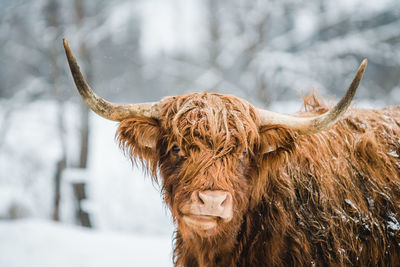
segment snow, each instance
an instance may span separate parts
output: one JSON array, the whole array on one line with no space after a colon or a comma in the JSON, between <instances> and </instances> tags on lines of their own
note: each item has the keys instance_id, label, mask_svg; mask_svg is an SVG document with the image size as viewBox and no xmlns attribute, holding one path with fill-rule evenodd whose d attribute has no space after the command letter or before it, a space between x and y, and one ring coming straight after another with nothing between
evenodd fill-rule
<instances>
[{"instance_id":1,"label":"snow","mask_svg":"<svg viewBox=\"0 0 400 267\"><path fill-rule=\"evenodd\" d=\"M347 199L345 199L345 202L350 206L356 211L358 212L358 208L357 207L351 200Z\"/></svg>"},{"instance_id":2,"label":"snow","mask_svg":"<svg viewBox=\"0 0 400 267\"><path fill-rule=\"evenodd\" d=\"M68 168L63 171L61 179L66 182L72 183L76 183L87 182L87 175L88 177L87 169L77 168Z\"/></svg>"},{"instance_id":3,"label":"snow","mask_svg":"<svg viewBox=\"0 0 400 267\"><path fill-rule=\"evenodd\" d=\"M31 220L11 221L0 221L0 267L55 266L171 266L171 262L173 225L169 214L163 202L159 187L152 183L150 177L144 177L142 170L133 166L120 150L114 138L117 124L103 119L91 112L90 118L91 130L89 153L89 167L86 172L69 167L63 175L61 201L61 223L57 224L48 221L52 213L53 181L54 167L61 151L58 136L54 101L38 101L26 105L13 112L13 119L8 129L0 155L0 218L18 218L30 216ZM83 208L89 212L91 220L96 230L88 230L74 226L75 222L75 210L72 183L86 181L88 198L82 203ZM68 104L66 111L67 115L68 145L72 155L78 137L73 134L77 129L76 110L73 104ZM0 106L0 117L4 114Z\"/></svg>"},{"instance_id":4,"label":"snow","mask_svg":"<svg viewBox=\"0 0 400 267\"><path fill-rule=\"evenodd\" d=\"M92 125L90 151L88 188L88 192L91 210L96 228L109 230L114 229L144 233L156 233L166 235L172 234L173 228L168 209L164 206L159 187L153 183L150 177L146 177L142 170L132 165L131 161L127 158L119 148L115 138L115 133L117 128L117 124L104 119L91 112L91 127Z\"/></svg>"},{"instance_id":5,"label":"snow","mask_svg":"<svg viewBox=\"0 0 400 267\"><path fill-rule=\"evenodd\" d=\"M8 221L0 221L0 266L7 267L100 267L116 266L121 267L144 266L154 266L163 267L172 266L172 244L171 239L167 237L145 236L96 231L74 226L68 226L61 224L47 221L28 219L30 220Z\"/></svg>"},{"instance_id":6,"label":"snow","mask_svg":"<svg viewBox=\"0 0 400 267\"><path fill-rule=\"evenodd\" d=\"M57 133L55 102L48 101L41 102L39 101L25 106L20 106L12 112L11 117L6 125L7 129L0 150L0 187L13 188L19 188L23 193L18 195L23 196L25 199L18 202L30 203L33 208L34 206L33 215L46 217L50 212L51 196L51 179L55 165L55 161L60 153L61 150L59 141L56 137ZM0 109L0 117L4 115L5 110Z\"/></svg>"},{"instance_id":7,"label":"snow","mask_svg":"<svg viewBox=\"0 0 400 267\"><path fill-rule=\"evenodd\" d=\"M389 155L394 157L398 157L398 155L396 151L391 151L387 153Z\"/></svg>"},{"instance_id":8,"label":"snow","mask_svg":"<svg viewBox=\"0 0 400 267\"><path fill-rule=\"evenodd\" d=\"M393 231L400 231L400 224L397 220L396 218L396 214L392 213L390 213L388 217L390 220L387 221L388 228Z\"/></svg>"},{"instance_id":9,"label":"snow","mask_svg":"<svg viewBox=\"0 0 400 267\"><path fill-rule=\"evenodd\" d=\"M18 187L14 186L0 186L0 219L7 218L11 215L11 217L15 218L19 218L24 217L29 215L33 209L32 205L26 198L22 189Z\"/></svg>"}]
</instances>

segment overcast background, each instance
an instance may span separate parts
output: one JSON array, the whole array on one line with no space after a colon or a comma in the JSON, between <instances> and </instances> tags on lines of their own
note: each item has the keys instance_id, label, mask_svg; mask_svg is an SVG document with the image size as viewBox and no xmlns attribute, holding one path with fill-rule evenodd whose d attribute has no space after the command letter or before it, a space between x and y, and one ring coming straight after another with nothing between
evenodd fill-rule
<instances>
[{"instance_id":1,"label":"overcast background","mask_svg":"<svg viewBox=\"0 0 400 267\"><path fill-rule=\"evenodd\" d=\"M123 103L154 101L166 96L198 91L228 93L247 99L256 106L289 113L301 109L300 98L315 89L330 103L343 95L362 59L368 58L369 64L355 101L356 106L375 107L400 103L400 2L396 0L365 1L361 0L153 0L1 0L0 7L0 266L171 266L173 226L168 211L163 205L158 186L131 164L118 149L114 136L117 124L98 117L84 107L72 82L62 46L62 38L67 38L89 82L101 96L111 101Z\"/></svg>"}]
</instances>

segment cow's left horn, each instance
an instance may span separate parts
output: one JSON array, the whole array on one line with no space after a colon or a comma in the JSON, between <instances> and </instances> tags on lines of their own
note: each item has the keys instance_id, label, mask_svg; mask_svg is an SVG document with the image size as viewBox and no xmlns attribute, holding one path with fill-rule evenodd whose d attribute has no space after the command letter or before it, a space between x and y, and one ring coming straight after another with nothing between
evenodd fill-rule
<instances>
[{"instance_id":1,"label":"cow's left horn","mask_svg":"<svg viewBox=\"0 0 400 267\"><path fill-rule=\"evenodd\" d=\"M63 39L63 43L70 68L75 84L80 94L87 105L95 112L99 115L107 119L115 121L121 121L127 118L134 116L143 116L148 117L157 118L159 114L158 102L154 102L133 104L117 104L111 103L96 95L84 79L76 60L66 39Z\"/></svg>"},{"instance_id":2,"label":"cow's left horn","mask_svg":"<svg viewBox=\"0 0 400 267\"><path fill-rule=\"evenodd\" d=\"M319 132L324 130L328 128L338 121L345 112L349 106L353 98L362 78L366 68L367 64L367 59L364 59L361 64L352 82L343 98L331 109L327 112L321 115L312 117L297 117L273 112L261 109L257 109L261 120L261 125L274 124L278 124L286 126L302 134L311 134Z\"/></svg>"}]
</instances>

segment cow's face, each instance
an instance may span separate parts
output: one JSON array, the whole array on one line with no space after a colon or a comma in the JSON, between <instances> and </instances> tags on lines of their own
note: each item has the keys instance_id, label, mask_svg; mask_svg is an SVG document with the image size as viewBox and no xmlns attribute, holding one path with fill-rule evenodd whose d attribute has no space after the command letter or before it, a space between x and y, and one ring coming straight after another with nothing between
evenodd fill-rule
<instances>
[{"instance_id":1,"label":"cow's face","mask_svg":"<svg viewBox=\"0 0 400 267\"><path fill-rule=\"evenodd\" d=\"M202 236L209 236L234 230L237 226L243 212L247 208L251 184L252 170L254 146L258 139L258 131L254 113L246 102L233 97L210 94L191 94L191 95L167 102L164 108L167 119L162 122L162 128L165 134L160 140L159 163L163 184L165 200L169 206L182 234L194 232Z\"/></svg>"},{"instance_id":2,"label":"cow's face","mask_svg":"<svg viewBox=\"0 0 400 267\"><path fill-rule=\"evenodd\" d=\"M235 97L203 93L169 98L162 102L162 120L158 121L134 118L123 121L120 125L118 132L121 143L132 155L142 160L155 175L158 169L162 179L162 186L165 200L169 207L181 233L191 235L196 234L203 237L221 234L227 234L231 231L237 231L244 211L248 208L251 188L255 181L256 162L255 158L260 149L259 142L259 131L254 110L248 103Z\"/></svg>"}]
</instances>

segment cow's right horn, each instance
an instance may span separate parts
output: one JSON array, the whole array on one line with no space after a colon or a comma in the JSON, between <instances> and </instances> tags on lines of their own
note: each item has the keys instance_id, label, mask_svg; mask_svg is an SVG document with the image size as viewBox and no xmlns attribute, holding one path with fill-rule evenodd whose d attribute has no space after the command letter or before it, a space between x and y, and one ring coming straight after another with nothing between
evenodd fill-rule
<instances>
[{"instance_id":1,"label":"cow's right horn","mask_svg":"<svg viewBox=\"0 0 400 267\"><path fill-rule=\"evenodd\" d=\"M283 125L296 131L302 134L310 134L317 133L326 129L327 129L339 120L345 112L349 106L353 98L362 78L366 68L368 60L364 59L359 68L355 76L346 93L338 103L331 109L324 114L312 117L299 117L277 113L262 109L258 109L259 117L260 115L261 125L274 124L278 124Z\"/></svg>"},{"instance_id":2,"label":"cow's right horn","mask_svg":"<svg viewBox=\"0 0 400 267\"><path fill-rule=\"evenodd\" d=\"M63 38L63 43L70 68L75 84L80 94L85 102L94 112L103 117L110 120L117 121L121 121L125 119L129 118L133 116L142 116L156 118L159 116L158 102L153 102L133 104L117 104L111 103L107 101L95 94L85 80L82 74L75 58L69 45L67 40Z\"/></svg>"}]
</instances>

